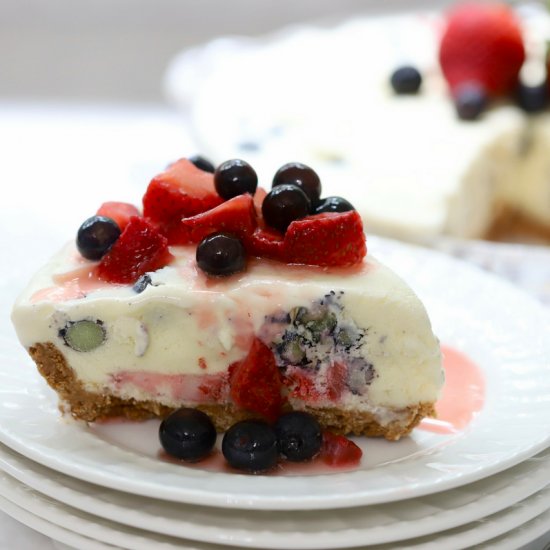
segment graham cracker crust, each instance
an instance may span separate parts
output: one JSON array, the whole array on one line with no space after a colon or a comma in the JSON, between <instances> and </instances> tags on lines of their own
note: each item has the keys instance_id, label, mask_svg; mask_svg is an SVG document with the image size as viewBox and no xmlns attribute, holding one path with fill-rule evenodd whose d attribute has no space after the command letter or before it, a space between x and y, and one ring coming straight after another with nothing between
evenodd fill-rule
<instances>
[{"instance_id":1,"label":"graham cracker crust","mask_svg":"<svg viewBox=\"0 0 550 550\"><path fill-rule=\"evenodd\" d=\"M164 417L176 409L151 401L140 401L87 391L77 378L73 370L67 363L64 356L53 343L37 343L29 349L29 353L36 364L39 371L51 388L55 390L60 398L60 409L64 412L67 408L72 416L80 420L90 422L115 417L123 417L133 420L142 420L154 417ZM305 410L317 418L323 428L339 433L380 437L393 441L409 434L425 416L435 416L434 403L422 403L399 411L399 419L382 426L371 413L362 411L347 411L336 408L322 408L306 407ZM236 407L230 403L224 404L204 404L195 406L209 415L218 431L222 432L240 420L258 418L257 414Z\"/></svg>"},{"instance_id":2,"label":"graham cracker crust","mask_svg":"<svg viewBox=\"0 0 550 550\"><path fill-rule=\"evenodd\" d=\"M550 244L550 226L537 221L527 216L523 213L509 205L499 205L496 211L494 219L484 238L488 240L502 242L511 242L541 244Z\"/></svg>"}]
</instances>

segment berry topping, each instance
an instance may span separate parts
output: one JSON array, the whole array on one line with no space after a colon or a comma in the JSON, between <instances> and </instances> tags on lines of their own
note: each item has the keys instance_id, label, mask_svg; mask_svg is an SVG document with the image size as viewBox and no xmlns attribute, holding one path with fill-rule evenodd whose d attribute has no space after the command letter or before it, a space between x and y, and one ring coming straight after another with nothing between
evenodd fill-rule
<instances>
[{"instance_id":1,"label":"berry topping","mask_svg":"<svg viewBox=\"0 0 550 550\"><path fill-rule=\"evenodd\" d=\"M162 233L171 241L171 232L173 227L178 225L183 217L189 217L206 211L220 204L222 200L214 188L213 175L197 168L186 159L181 159L168 167L166 171L157 176L151 181L143 198L143 216L158 225Z\"/></svg>"},{"instance_id":2,"label":"berry topping","mask_svg":"<svg viewBox=\"0 0 550 550\"><path fill-rule=\"evenodd\" d=\"M60 330L59 334L64 340L66 345L76 351L83 352L88 352L100 346L104 341L106 337L105 330L103 326L103 322L99 320L82 320L75 322L69 322L66 327Z\"/></svg>"},{"instance_id":3,"label":"berry topping","mask_svg":"<svg viewBox=\"0 0 550 550\"><path fill-rule=\"evenodd\" d=\"M319 214L295 221L290 224L284 239L284 257L288 263L297 263L322 266L350 266L361 262L366 254L366 245L361 218L355 210L348 212Z\"/></svg>"},{"instance_id":4,"label":"berry topping","mask_svg":"<svg viewBox=\"0 0 550 550\"><path fill-rule=\"evenodd\" d=\"M416 94L419 90L422 83L422 77L418 69L412 66L402 66L394 71L391 76L390 82L393 89L397 94Z\"/></svg>"},{"instance_id":5,"label":"berry topping","mask_svg":"<svg viewBox=\"0 0 550 550\"><path fill-rule=\"evenodd\" d=\"M278 457L276 434L271 426L264 422L256 420L247 420L236 423L225 433L222 443L222 451L225 458L231 467L251 472L260 472L270 470L276 466Z\"/></svg>"},{"instance_id":6,"label":"berry topping","mask_svg":"<svg viewBox=\"0 0 550 550\"><path fill-rule=\"evenodd\" d=\"M97 260L101 259L117 240L121 234L121 230L114 220L110 218L101 216L94 216L87 219L80 227L77 233L76 244L79 251L84 258L91 260Z\"/></svg>"},{"instance_id":7,"label":"berry topping","mask_svg":"<svg viewBox=\"0 0 550 550\"><path fill-rule=\"evenodd\" d=\"M133 286L133 288L134 292L138 293L138 294L144 291L147 287L147 286L152 285L152 280L149 274L148 275L147 273L143 275L139 277L139 278Z\"/></svg>"},{"instance_id":8,"label":"berry topping","mask_svg":"<svg viewBox=\"0 0 550 550\"><path fill-rule=\"evenodd\" d=\"M546 83L533 86L522 84L519 85L517 98L519 106L527 113L535 113L543 111L548 106L548 84Z\"/></svg>"},{"instance_id":9,"label":"berry topping","mask_svg":"<svg viewBox=\"0 0 550 550\"><path fill-rule=\"evenodd\" d=\"M255 338L248 354L244 359L231 366L230 390L233 401L240 407L262 415L269 421L275 421L280 413L283 404L281 375L276 365L272 351L260 340Z\"/></svg>"},{"instance_id":10,"label":"berry topping","mask_svg":"<svg viewBox=\"0 0 550 550\"><path fill-rule=\"evenodd\" d=\"M114 202L107 202L103 203L96 213L97 216L104 216L113 219L119 227L121 232L124 230L129 221L132 216L139 216L140 214L139 210L133 205L128 203L112 201Z\"/></svg>"},{"instance_id":11,"label":"berry topping","mask_svg":"<svg viewBox=\"0 0 550 550\"><path fill-rule=\"evenodd\" d=\"M463 120L475 120L480 116L487 107L488 99L483 87L475 83L467 83L457 86L454 97L456 110L458 117Z\"/></svg>"},{"instance_id":12,"label":"berry topping","mask_svg":"<svg viewBox=\"0 0 550 550\"><path fill-rule=\"evenodd\" d=\"M284 233L287 229L291 222L303 218L309 214L311 207L311 201L301 189L295 185L291 184L282 184L276 186L268 193L263 202L262 207L262 211L263 217L267 225Z\"/></svg>"},{"instance_id":13,"label":"berry topping","mask_svg":"<svg viewBox=\"0 0 550 550\"><path fill-rule=\"evenodd\" d=\"M283 415L279 418L275 426L279 452L290 461L302 461L309 460L319 453L323 441L321 428L317 420L311 415L305 412L295 411Z\"/></svg>"},{"instance_id":14,"label":"berry topping","mask_svg":"<svg viewBox=\"0 0 550 550\"><path fill-rule=\"evenodd\" d=\"M189 218L184 218L180 223L178 228L174 228L172 235L172 244L180 244L197 243L210 234L223 231L231 233L244 240L253 234L257 224L253 197L248 194L235 197L208 211Z\"/></svg>"},{"instance_id":15,"label":"berry topping","mask_svg":"<svg viewBox=\"0 0 550 550\"><path fill-rule=\"evenodd\" d=\"M344 212L348 211L355 210L354 206L350 202L345 199L341 197L335 196L324 198L315 209L316 214L332 212Z\"/></svg>"},{"instance_id":16,"label":"berry topping","mask_svg":"<svg viewBox=\"0 0 550 550\"><path fill-rule=\"evenodd\" d=\"M195 155L188 158L189 162L191 162L194 166L203 171L211 173L215 173L215 168L213 164L209 160L204 157L200 155Z\"/></svg>"},{"instance_id":17,"label":"berry topping","mask_svg":"<svg viewBox=\"0 0 550 550\"><path fill-rule=\"evenodd\" d=\"M114 245L102 259L98 266L98 277L105 281L122 284L134 284L140 276L150 271L154 271L165 266L172 261L173 257L168 250L167 239L148 221L139 217L132 217L126 228Z\"/></svg>"},{"instance_id":18,"label":"berry topping","mask_svg":"<svg viewBox=\"0 0 550 550\"><path fill-rule=\"evenodd\" d=\"M250 250L251 254L255 255L259 257L263 257L275 260L284 261L284 242L282 236L278 232L258 227L254 232L248 241L248 246Z\"/></svg>"},{"instance_id":19,"label":"berry topping","mask_svg":"<svg viewBox=\"0 0 550 550\"><path fill-rule=\"evenodd\" d=\"M228 276L238 272L244 270L246 263L246 255L244 247L241 241L236 237L230 234L222 233L215 233L204 238L199 244L196 251L196 258L197 264L206 274L217 276Z\"/></svg>"},{"instance_id":20,"label":"berry topping","mask_svg":"<svg viewBox=\"0 0 550 550\"><path fill-rule=\"evenodd\" d=\"M214 174L214 182L217 193L226 200L237 196L246 193L254 194L256 190L258 181L257 175L253 168L245 161L238 159L232 159L221 164L216 170Z\"/></svg>"},{"instance_id":21,"label":"berry topping","mask_svg":"<svg viewBox=\"0 0 550 550\"><path fill-rule=\"evenodd\" d=\"M344 436L335 434L330 432L323 432L323 441L320 455L322 460L327 464L331 466L351 466L358 465L362 456L362 450L353 442Z\"/></svg>"},{"instance_id":22,"label":"berry topping","mask_svg":"<svg viewBox=\"0 0 550 550\"><path fill-rule=\"evenodd\" d=\"M276 173L273 180L272 187L274 187L285 184L292 184L298 186L308 197L312 204L315 204L319 199L321 195L321 183L318 174L311 168L304 164L296 162L284 164Z\"/></svg>"},{"instance_id":23,"label":"berry topping","mask_svg":"<svg viewBox=\"0 0 550 550\"><path fill-rule=\"evenodd\" d=\"M160 442L165 451L170 455L186 461L193 462L203 459L212 451L216 440L216 431L212 421L205 413L196 409L182 408L175 411L162 421L159 430L159 436Z\"/></svg>"},{"instance_id":24,"label":"berry topping","mask_svg":"<svg viewBox=\"0 0 550 550\"><path fill-rule=\"evenodd\" d=\"M519 23L512 9L503 3L479 3L464 3L454 8L449 15L446 29L441 42L439 56L442 70L453 92L458 85L468 82L477 82L483 87L489 96L498 96L514 90L518 80L518 75L525 58L525 50Z\"/></svg>"}]
</instances>

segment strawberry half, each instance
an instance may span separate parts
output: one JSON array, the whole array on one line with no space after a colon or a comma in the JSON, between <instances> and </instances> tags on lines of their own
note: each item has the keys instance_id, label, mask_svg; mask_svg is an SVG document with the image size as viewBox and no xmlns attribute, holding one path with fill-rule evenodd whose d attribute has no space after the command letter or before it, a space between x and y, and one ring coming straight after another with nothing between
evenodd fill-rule
<instances>
[{"instance_id":1,"label":"strawberry half","mask_svg":"<svg viewBox=\"0 0 550 550\"><path fill-rule=\"evenodd\" d=\"M497 96L513 91L517 84L519 72L525 59L525 50L520 25L512 9L505 4L493 3L468 3L459 5L449 13L446 29L441 42L439 56L443 73L453 91L460 85L474 82L481 85L490 96Z\"/></svg>"},{"instance_id":2,"label":"strawberry half","mask_svg":"<svg viewBox=\"0 0 550 550\"><path fill-rule=\"evenodd\" d=\"M221 231L233 234L244 241L251 236L256 227L256 215L253 198L249 193L235 197L210 210L192 217L182 219L177 226L174 226L171 232L171 244L183 245L193 243L198 243L205 237L213 233Z\"/></svg>"},{"instance_id":3,"label":"strawberry half","mask_svg":"<svg viewBox=\"0 0 550 550\"><path fill-rule=\"evenodd\" d=\"M314 215L292 222L289 226L284 237L283 256L286 263L293 263L322 266L350 266L361 262L366 254L366 242L361 218L355 210L341 213L327 213Z\"/></svg>"},{"instance_id":4,"label":"strawberry half","mask_svg":"<svg viewBox=\"0 0 550 550\"><path fill-rule=\"evenodd\" d=\"M168 248L167 240L153 225L143 218L135 216L131 218L127 226L113 246L102 258L97 268L98 277L107 282L123 284L132 284L142 275L147 272L154 271L166 265L172 261L173 257Z\"/></svg>"},{"instance_id":5,"label":"strawberry half","mask_svg":"<svg viewBox=\"0 0 550 550\"><path fill-rule=\"evenodd\" d=\"M157 176L151 181L143 198L143 216L154 222L169 239L173 226L178 224L182 218L194 216L217 206L223 202L222 198L216 193L213 180L213 174L198 169L192 163L185 159L180 159L168 167L166 171Z\"/></svg>"},{"instance_id":6,"label":"strawberry half","mask_svg":"<svg viewBox=\"0 0 550 550\"><path fill-rule=\"evenodd\" d=\"M230 368L230 375L231 397L238 406L261 415L270 421L275 421L280 414L284 400L282 396L282 382L280 373L276 365L274 356L270 349L256 337L248 354L242 361L233 364Z\"/></svg>"},{"instance_id":7,"label":"strawberry half","mask_svg":"<svg viewBox=\"0 0 550 550\"><path fill-rule=\"evenodd\" d=\"M117 224L122 232L128 224L132 216L140 216L140 213L136 206L128 203L112 201L103 203L97 211L95 215L108 217L114 220Z\"/></svg>"}]
</instances>

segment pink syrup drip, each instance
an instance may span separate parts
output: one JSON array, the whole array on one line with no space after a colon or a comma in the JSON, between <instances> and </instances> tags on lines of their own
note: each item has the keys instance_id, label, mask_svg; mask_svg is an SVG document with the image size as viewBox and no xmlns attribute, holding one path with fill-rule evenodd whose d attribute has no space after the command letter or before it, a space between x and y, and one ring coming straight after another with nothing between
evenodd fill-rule
<instances>
[{"instance_id":1,"label":"pink syrup drip","mask_svg":"<svg viewBox=\"0 0 550 550\"><path fill-rule=\"evenodd\" d=\"M426 418L419 424L419 429L425 430L444 435L455 434L465 429L483 407L485 398L485 380L479 367L464 354L448 346L442 346L443 358L443 363L446 379L442 394L436 405L437 418Z\"/></svg>"},{"instance_id":2,"label":"pink syrup drip","mask_svg":"<svg viewBox=\"0 0 550 550\"><path fill-rule=\"evenodd\" d=\"M83 298L90 292L95 290L112 286L112 284L103 281L98 278L95 266L86 265L71 271L53 276L54 286L38 290L33 294L30 300L32 304L42 301L47 300L55 302L61 302L69 300Z\"/></svg>"}]
</instances>

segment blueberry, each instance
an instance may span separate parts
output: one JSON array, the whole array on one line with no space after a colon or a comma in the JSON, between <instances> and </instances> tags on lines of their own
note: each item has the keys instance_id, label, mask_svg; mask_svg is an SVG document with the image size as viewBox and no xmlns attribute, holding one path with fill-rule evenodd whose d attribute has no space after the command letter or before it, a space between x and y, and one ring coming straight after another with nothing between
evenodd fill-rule
<instances>
[{"instance_id":1,"label":"blueberry","mask_svg":"<svg viewBox=\"0 0 550 550\"><path fill-rule=\"evenodd\" d=\"M317 205L315 209L315 214L323 213L336 212L343 212L355 210L354 206L350 202L345 199L341 197L336 196L332 196L321 200Z\"/></svg>"},{"instance_id":2,"label":"blueberry","mask_svg":"<svg viewBox=\"0 0 550 550\"><path fill-rule=\"evenodd\" d=\"M188 158L189 162L191 162L194 166L203 171L211 173L215 173L215 168L213 164L209 160L202 156L198 155L195 155Z\"/></svg>"},{"instance_id":3,"label":"blueberry","mask_svg":"<svg viewBox=\"0 0 550 550\"><path fill-rule=\"evenodd\" d=\"M312 204L315 204L319 199L321 195L321 184L319 176L313 169L306 165L298 162L292 162L284 165L277 171L273 179L272 188L284 184L293 184L299 187L308 197Z\"/></svg>"},{"instance_id":4,"label":"blueberry","mask_svg":"<svg viewBox=\"0 0 550 550\"><path fill-rule=\"evenodd\" d=\"M422 83L422 77L419 71L414 66L402 66L393 72L390 80L392 87L397 94L414 94L418 92Z\"/></svg>"},{"instance_id":5,"label":"blueberry","mask_svg":"<svg viewBox=\"0 0 550 550\"><path fill-rule=\"evenodd\" d=\"M278 457L277 440L275 432L271 426L265 422L257 420L248 420L235 423L225 434L222 443L222 452L228 463L234 468L251 472L259 472L266 471L276 466Z\"/></svg>"},{"instance_id":6,"label":"blueberry","mask_svg":"<svg viewBox=\"0 0 550 550\"><path fill-rule=\"evenodd\" d=\"M139 294L145 290L147 286L152 285L152 280L149 274L145 274L140 277L132 287L134 291L135 292Z\"/></svg>"},{"instance_id":7,"label":"blueberry","mask_svg":"<svg viewBox=\"0 0 550 550\"><path fill-rule=\"evenodd\" d=\"M238 159L232 159L221 164L214 172L214 182L217 193L226 200L245 193L254 194L256 190L258 181L257 175L253 168L245 161Z\"/></svg>"},{"instance_id":8,"label":"blueberry","mask_svg":"<svg viewBox=\"0 0 550 550\"><path fill-rule=\"evenodd\" d=\"M295 411L283 415L279 418L275 426L275 430L277 437L279 452L290 461L303 461L312 459L320 450L322 442L322 431L319 422L311 415L305 412Z\"/></svg>"},{"instance_id":9,"label":"blueberry","mask_svg":"<svg viewBox=\"0 0 550 550\"><path fill-rule=\"evenodd\" d=\"M117 240L121 232L119 227L113 219L102 216L92 216L85 221L80 227L77 233L76 244L78 249L82 256L90 260L97 260L101 259Z\"/></svg>"},{"instance_id":10,"label":"blueberry","mask_svg":"<svg viewBox=\"0 0 550 550\"><path fill-rule=\"evenodd\" d=\"M534 86L529 86L521 83L518 89L517 99L519 105L526 113L534 113L543 111L546 107L548 103L548 85L546 82L542 84Z\"/></svg>"},{"instance_id":11,"label":"blueberry","mask_svg":"<svg viewBox=\"0 0 550 550\"><path fill-rule=\"evenodd\" d=\"M100 346L105 341L106 333L101 320L95 320L85 319L74 322L69 322L64 328L59 331L59 336L62 337L66 345L76 351L83 352L89 352Z\"/></svg>"},{"instance_id":12,"label":"blueberry","mask_svg":"<svg viewBox=\"0 0 550 550\"><path fill-rule=\"evenodd\" d=\"M180 459L192 462L198 461L206 457L213 449L216 439L216 430L210 418L203 412L196 409L182 408L175 411L162 421L159 430L159 437L161 445L168 454Z\"/></svg>"},{"instance_id":13,"label":"blueberry","mask_svg":"<svg viewBox=\"0 0 550 550\"><path fill-rule=\"evenodd\" d=\"M264 199L262 206L262 212L264 219L268 225L284 233L291 222L304 217L309 214L311 206L311 202L305 193L298 186L291 184L282 184L273 188Z\"/></svg>"},{"instance_id":14,"label":"blueberry","mask_svg":"<svg viewBox=\"0 0 550 550\"><path fill-rule=\"evenodd\" d=\"M227 276L243 270L246 264L246 256L244 246L238 238L232 235L224 233L214 233L204 238L199 244L196 251L196 260L198 265L202 270L210 275L221 276Z\"/></svg>"},{"instance_id":15,"label":"blueberry","mask_svg":"<svg viewBox=\"0 0 550 550\"><path fill-rule=\"evenodd\" d=\"M454 96L456 111L460 119L465 120L476 120L483 112L486 108L488 103L488 97L486 92L482 86L474 82L471 82L460 85L456 90Z\"/></svg>"}]
</instances>

